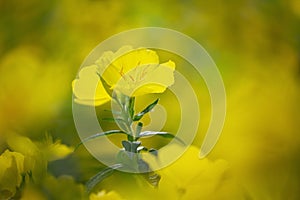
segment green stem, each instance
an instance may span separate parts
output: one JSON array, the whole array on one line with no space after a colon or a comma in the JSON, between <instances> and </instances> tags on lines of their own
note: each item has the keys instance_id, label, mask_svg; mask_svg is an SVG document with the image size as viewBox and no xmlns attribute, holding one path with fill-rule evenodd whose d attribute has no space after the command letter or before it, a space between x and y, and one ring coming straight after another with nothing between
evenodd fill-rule
<instances>
[{"instance_id":1,"label":"green stem","mask_svg":"<svg viewBox=\"0 0 300 200\"><path fill-rule=\"evenodd\" d=\"M130 97L125 95L121 93L116 93L116 95L114 98L116 101L121 110L121 114L120 114L123 121L126 129L125 131L126 131L128 135L127 139L132 142L137 140L135 132L133 129L133 123L134 109L135 97Z\"/></svg>"}]
</instances>

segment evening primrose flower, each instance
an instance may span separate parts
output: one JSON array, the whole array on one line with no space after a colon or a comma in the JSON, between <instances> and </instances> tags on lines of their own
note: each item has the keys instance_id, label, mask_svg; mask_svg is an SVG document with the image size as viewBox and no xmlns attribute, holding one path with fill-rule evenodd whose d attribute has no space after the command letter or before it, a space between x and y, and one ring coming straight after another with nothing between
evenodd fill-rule
<instances>
[{"instance_id":1,"label":"evening primrose flower","mask_svg":"<svg viewBox=\"0 0 300 200\"><path fill-rule=\"evenodd\" d=\"M206 158L202 159L199 159L199 149L191 145L187 150L178 160L169 166L163 169L158 172L161 176L161 180L156 194L157 198L164 199L192 200L203 199L210 199L214 196L214 192L216 192L224 174L228 170L228 165L226 161L222 160L212 161ZM159 153L159 160L163 162L168 159L168 153L178 151L183 151L182 147L175 145L170 145L165 148L162 148Z\"/></svg>"},{"instance_id":2,"label":"evening primrose flower","mask_svg":"<svg viewBox=\"0 0 300 200\"><path fill-rule=\"evenodd\" d=\"M39 149L29 138L13 133L9 133L7 137L6 143L7 143L10 148L11 149L16 152L18 152L24 155L24 171L31 174L34 181L39 182L44 175L46 174L47 166L47 161L40 150Z\"/></svg>"},{"instance_id":3,"label":"evening primrose flower","mask_svg":"<svg viewBox=\"0 0 300 200\"><path fill-rule=\"evenodd\" d=\"M7 150L2 154L0 156L0 196L4 198L5 199L10 199L15 194L16 190L21 184L23 178L22 178L24 171L24 156L20 153L16 152L12 152L8 150Z\"/></svg>"},{"instance_id":4,"label":"evening primrose flower","mask_svg":"<svg viewBox=\"0 0 300 200\"><path fill-rule=\"evenodd\" d=\"M132 200L172 199L177 200L222 199L243 199L241 198L229 198L232 197L241 197L234 194L226 194L229 192L236 193L234 180L227 173L229 168L228 163L224 160L219 160L213 161L206 158L202 159L199 158L199 148L191 145L180 158L170 165L156 172L160 175L161 179L157 187L155 188L151 186L144 181L144 177L138 175L130 177L128 174L120 173L113 175L107 180L102 182L100 186L117 192L124 198ZM169 163L170 159L170 154L174 153L178 154L184 151L184 147L180 145L171 144L159 149L158 156L143 155L143 157L151 167L157 167L155 163L157 162L160 164Z\"/></svg>"},{"instance_id":5,"label":"evening primrose flower","mask_svg":"<svg viewBox=\"0 0 300 200\"><path fill-rule=\"evenodd\" d=\"M46 135L46 137L44 141L42 142L35 143L40 150L48 161L53 161L65 158L66 157L71 154L74 150L74 148L61 143L61 141L59 140L54 141L51 135Z\"/></svg>"},{"instance_id":6,"label":"evening primrose flower","mask_svg":"<svg viewBox=\"0 0 300 200\"><path fill-rule=\"evenodd\" d=\"M46 175L48 162L64 158L68 155L73 152L73 148L60 143L59 141L54 142L50 136L47 136L45 142L39 142L39 143L31 141L29 138L14 133L10 133L7 137L6 141L8 145L12 150L21 154L24 158L24 172L31 174L34 181L39 182Z\"/></svg>"},{"instance_id":7,"label":"evening primrose flower","mask_svg":"<svg viewBox=\"0 0 300 200\"><path fill-rule=\"evenodd\" d=\"M74 178L70 176L64 175L59 177L55 177L49 174L47 174L47 175L42 182L38 184L32 183L27 183L22 193L22 200L36 200L34 199L43 200L53 199L62 200L67 200L72 199L85 200L87 199L87 195L85 193L84 189L84 185L75 182Z\"/></svg>"},{"instance_id":8,"label":"evening primrose flower","mask_svg":"<svg viewBox=\"0 0 300 200\"><path fill-rule=\"evenodd\" d=\"M124 46L114 53L111 51L104 52L103 54L93 65L82 68L77 79L74 80L72 84L75 97L75 102L87 105L100 105L110 100L110 98L100 80L100 76L110 88L108 89L116 90L128 96L139 96L151 93L161 93L165 91L167 87L171 86L174 82L174 75L175 63L170 60L167 62L160 64L158 54L154 51L149 49L143 48L134 49L129 46Z\"/></svg>"}]
</instances>

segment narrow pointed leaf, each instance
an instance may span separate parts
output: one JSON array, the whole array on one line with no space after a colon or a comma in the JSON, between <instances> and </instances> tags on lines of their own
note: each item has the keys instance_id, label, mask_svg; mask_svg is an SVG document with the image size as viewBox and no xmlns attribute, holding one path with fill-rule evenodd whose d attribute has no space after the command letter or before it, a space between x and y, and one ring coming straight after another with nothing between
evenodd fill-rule
<instances>
[{"instance_id":1,"label":"narrow pointed leaf","mask_svg":"<svg viewBox=\"0 0 300 200\"><path fill-rule=\"evenodd\" d=\"M138 162L138 167L139 171L144 173L149 171L150 169L150 168L149 164L142 159L139 159Z\"/></svg>"},{"instance_id":2,"label":"narrow pointed leaf","mask_svg":"<svg viewBox=\"0 0 300 200\"><path fill-rule=\"evenodd\" d=\"M137 121L141 119L144 115L152 110L157 104L159 100L160 99L156 99L154 102L149 105L142 111L133 117L133 121Z\"/></svg>"},{"instance_id":3,"label":"narrow pointed leaf","mask_svg":"<svg viewBox=\"0 0 300 200\"><path fill-rule=\"evenodd\" d=\"M109 85L107 83L103 78L100 73L96 72L99 78L100 79L102 84L104 88L107 93L107 94L111 94L112 92Z\"/></svg>"},{"instance_id":4,"label":"narrow pointed leaf","mask_svg":"<svg viewBox=\"0 0 300 200\"><path fill-rule=\"evenodd\" d=\"M92 135L84 139L76 146L74 151L76 151L80 145L81 145L86 142L94 139L100 137L109 135L118 134L126 134L126 135L128 134L123 131L119 130L111 130L109 131L103 132Z\"/></svg>"},{"instance_id":5,"label":"narrow pointed leaf","mask_svg":"<svg viewBox=\"0 0 300 200\"><path fill-rule=\"evenodd\" d=\"M137 125L136 130L136 135L138 136L141 132L143 125L142 121L141 123L140 121Z\"/></svg>"},{"instance_id":6,"label":"narrow pointed leaf","mask_svg":"<svg viewBox=\"0 0 300 200\"><path fill-rule=\"evenodd\" d=\"M143 146L139 146L137 149L137 152L144 151L148 151L148 149L147 148Z\"/></svg>"},{"instance_id":7,"label":"narrow pointed leaf","mask_svg":"<svg viewBox=\"0 0 300 200\"><path fill-rule=\"evenodd\" d=\"M167 132L163 132L149 131L143 131L145 132L141 132L138 137L139 138L151 136L157 136L155 135L160 136L165 138L169 138L173 139L173 138L177 140L183 144L184 145L185 145L184 141L172 134Z\"/></svg>"},{"instance_id":8,"label":"narrow pointed leaf","mask_svg":"<svg viewBox=\"0 0 300 200\"><path fill-rule=\"evenodd\" d=\"M120 164L116 164L106 168L98 173L90 179L87 181L86 185L86 189L89 194L93 188L99 183L109 176L117 169L121 168L124 165Z\"/></svg>"},{"instance_id":9,"label":"narrow pointed leaf","mask_svg":"<svg viewBox=\"0 0 300 200\"><path fill-rule=\"evenodd\" d=\"M102 118L103 121L115 122L115 119L113 118Z\"/></svg>"},{"instance_id":10,"label":"narrow pointed leaf","mask_svg":"<svg viewBox=\"0 0 300 200\"><path fill-rule=\"evenodd\" d=\"M110 110L106 109L104 109L103 111L112 113L118 115L122 114L120 113L122 112Z\"/></svg>"},{"instance_id":11,"label":"narrow pointed leaf","mask_svg":"<svg viewBox=\"0 0 300 200\"><path fill-rule=\"evenodd\" d=\"M107 121L111 122L122 121L124 122L124 120L120 118L102 118L103 121Z\"/></svg>"},{"instance_id":12,"label":"narrow pointed leaf","mask_svg":"<svg viewBox=\"0 0 300 200\"><path fill-rule=\"evenodd\" d=\"M135 101L135 97L130 97L129 102L129 114L131 119L133 119L134 113L134 107Z\"/></svg>"},{"instance_id":13,"label":"narrow pointed leaf","mask_svg":"<svg viewBox=\"0 0 300 200\"><path fill-rule=\"evenodd\" d=\"M149 154L150 153L155 156L157 157L158 155L158 151L156 149L152 148L149 150Z\"/></svg>"}]
</instances>

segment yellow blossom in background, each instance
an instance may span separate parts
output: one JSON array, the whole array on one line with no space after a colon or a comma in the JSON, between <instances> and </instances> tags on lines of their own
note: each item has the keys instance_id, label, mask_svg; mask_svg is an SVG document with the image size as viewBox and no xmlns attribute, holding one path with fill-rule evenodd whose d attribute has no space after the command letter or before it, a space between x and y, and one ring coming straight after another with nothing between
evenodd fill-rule
<instances>
[{"instance_id":1,"label":"yellow blossom in background","mask_svg":"<svg viewBox=\"0 0 300 200\"><path fill-rule=\"evenodd\" d=\"M89 199L92 200L123 200L119 194L114 191L111 191L107 192L103 190L103 191L98 192L97 194L93 193L89 196Z\"/></svg>"},{"instance_id":2,"label":"yellow blossom in background","mask_svg":"<svg viewBox=\"0 0 300 200\"><path fill-rule=\"evenodd\" d=\"M16 152L12 152L8 150L5 151L5 152L0 155L0 199L10 199L16 193L16 189L21 185L23 179L22 177L24 174L24 156L20 153Z\"/></svg>"},{"instance_id":3,"label":"yellow blossom in background","mask_svg":"<svg viewBox=\"0 0 300 200\"><path fill-rule=\"evenodd\" d=\"M24 171L27 173L31 173L34 181L38 182L45 176L47 168L47 161L43 154L35 144L29 138L13 133L9 133L6 141L8 145L13 151L21 153L24 157Z\"/></svg>"},{"instance_id":4,"label":"yellow blossom in background","mask_svg":"<svg viewBox=\"0 0 300 200\"><path fill-rule=\"evenodd\" d=\"M56 60L46 59L41 50L34 46L22 45L10 50L0 58L0 86L1 90L0 97L0 143L6 133L12 130L21 130L29 128L33 128L41 126L51 120L56 116L59 109L63 105L64 98L69 97L70 79L71 75L62 62ZM29 131L31 136L33 132Z\"/></svg>"},{"instance_id":5,"label":"yellow blossom in background","mask_svg":"<svg viewBox=\"0 0 300 200\"><path fill-rule=\"evenodd\" d=\"M54 138L75 145L79 142L73 123L70 98L72 94L70 85L82 60L96 44L117 33L137 27L166 27L185 33L203 45L217 65L224 80L227 96L227 115L222 136L205 163L211 163L211 169L220 161L212 161L220 158L226 160L230 166L218 180L215 176L211 181L219 181L219 185L213 195L205 199L214 200L265 199L279 200L284 199L299 200L300 172L299 108L300 96L299 72L300 54L299 35L300 5L299 0L256 1L247 2L235 0L230 2L200 1L162 1L158 2L130 0L120 1L90 1L80 0L75 3L71 0L53 1L42 1L34 0L20 1L0 1L0 132L1 190L3 185L18 183L19 174L14 179L11 175L18 171L18 164L14 160L23 161L23 169L32 169L33 165L39 166L44 175L39 177L38 167L34 167L34 177L40 186L25 185L21 199L27 200L60 199L80 199L83 183L103 166L82 147L73 157L64 161L52 162L47 171L46 166L49 160L64 158L72 148L55 141L49 147L42 138L46 130L53 133ZM177 190L177 185L184 188L193 172L175 170L171 165L169 171L177 171L180 181L167 181L175 176L168 173L168 167L161 170L161 186L168 189L165 191L148 187L143 178L137 183L133 175L119 176L119 172L104 180L94 194L100 191L114 191L127 200L162 199L186 199L193 189ZM100 105L110 100L110 94L105 91L99 77L101 61L82 68L87 78L76 86L75 101L85 105ZM179 72L183 72L191 83L200 101L201 111L200 129L194 142L197 147L201 145L211 116L201 112L210 109L209 93L205 94L198 87L201 82L198 77L191 81L193 70L187 65L172 57ZM164 129L178 127L178 121L168 119L177 113L171 109L178 105L170 101L165 105L169 115ZM14 145L14 137L7 143L6 136L11 135L9 131L17 131L31 141L25 140L24 148L19 148L21 141ZM80 184L51 176L52 163L58 174L69 173ZM130 88L135 83L112 78L112 84L105 89L115 89L122 81ZM13 191L5 190L0 195L0 199L10 198ZM182 166L189 168L194 163L201 162L193 156L188 165L183 162ZM165 63L169 58L157 50L160 60ZM129 69L124 77L133 76L135 69ZM105 54L117 58L116 51ZM79 71L78 78L74 83L79 83L82 76ZM126 47L121 53L128 53L132 50ZM202 193L201 188L194 198L198 198ZM70 159L75 169L69 169ZM183 195L179 197L175 195L178 191ZM238 179L238 185L231 175ZM153 144L161 145L154 139ZM155 62L151 57L148 62ZM100 100L95 101L100 93ZM10 182L4 180L9 176ZM144 62L140 67L148 65ZM140 194L135 194L138 189Z\"/></svg>"},{"instance_id":6,"label":"yellow blossom in background","mask_svg":"<svg viewBox=\"0 0 300 200\"><path fill-rule=\"evenodd\" d=\"M165 91L167 87L174 83L174 74L175 64L172 60L159 65L159 57L155 51L144 48L133 49L129 46L123 46L115 53L110 51L106 52L96 61L94 65L84 67L80 70L78 78L74 80L72 84L75 97L75 102L86 105L100 105L110 100L110 97L101 83L100 78L100 74L103 79L110 87L110 89L115 89L128 96L138 96L151 93L161 93Z\"/></svg>"},{"instance_id":7,"label":"yellow blossom in background","mask_svg":"<svg viewBox=\"0 0 300 200\"><path fill-rule=\"evenodd\" d=\"M42 180L45 175L47 171L47 165L48 161L51 161L64 158L68 155L73 152L73 148L67 146L59 143L59 141L53 142L52 138L49 135L46 139L46 142L40 142L36 143L32 141L28 138L14 133L9 133L6 141L9 147L16 152L21 153L24 157L24 172L31 174L34 181L38 182Z\"/></svg>"},{"instance_id":8,"label":"yellow blossom in background","mask_svg":"<svg viewBox=\"0 0 300 200\"><path fill-rule=\"evenodd\" d=\"M74 177L66 176L67 175L56 178L48 174L40 184L33 184L31 183L26 185L21 199L24 200L44 200L49 199L66 200L70 199L79 200L83 200L87 199L84 189L84 185L76 183L73 178Z\"/></svg>"},{"instance_id":9,"label":"yellow blossom in background","mask_svg":"<svg viewBox=\"0 0 300 200\"><path fill-rule=\"evenodd\" d=\"M199 148L195 146L190 146L180 158L170 165L156 172L162 177L156 189L146 182L143 176L139 175L132 175L120 172L109 177L99 184L99 188L112 190L116 192L126 199L135 200L151 200L155 199L159 200L163 199L186 200L212 199L216 200L233 199L243 199L243 193L234 176L231 175L229 164L227 161L219 159L214 161L207 158L201 159L199 157ZM160 149L157 158L151 156L143 158L152 166L155 166L156 161L160 163L167 163L172 152L183 152L184 148L179 145L169 145Z\"/></svg>"},{"instance_id":10,"label":"yellow blossom in background","mask_svg":"<svg viewBox=\"0 0 300 200\"><path fill-rule=\"evenodd\" d=\"M202 159L199 158L199 148L192 146L187 149L187 150L181 157L169 166L159 171L161 178L157 194L158 194L157 199L171 199L190 200L207 199L211 199L215 192L217 192L223 179L224 174L226 173L229 167L227 162L223 160L212 161L206 158ZM159 162L165 162L168 158L170 153L178 151L183 151L182 147L178 145L172 145L161 149L158 156L159 158Z\"/></svg>"},{"instance_id":11,"label":"yellow blossom in background","mask_svg":"<svg viewBox=\"0 0 300 200\"><path fill-rule=\"evenodd\" d=\"M41 190L36 188L43 184L43 188L50 191L55 190L55 187L65 190L61 185L60 182L70 182L69 187L72 182L74 182L72 178L60 178L57 180L47 174L47 168L48 162L61 159L73 152L73 148L60 143L60 141L53 141L51 136L47 135L44 142L32 142L29 138L13 133L7 134L6 143L14 152L7 150L0 156L0 200L2 197L9 198L15 198L16 190L21 187L21 182L25 187L24 194L22 195L22 199L48 199L37 191ZM77 192L83 195L83 186L77 186L81 189ZM74 188L77 188L76 184L74 183ZM68 192L67 197L72 192Z\"/></svg>"},{"instance_id":12,"label":"yellow blossom in background","mask_svg":"<svg viewBox=\"0 0 300 200\"><path fill-rule=\"evenodd\" d=\"M26 186L23 191L22 194L21 200L47 200L47 199L42 193L42 192L35 188L36 187L30 186Z\"/></svg>"},{"instance_id":13,"label":"yellow blossom in background","mask_svg":"<svg viewBox=\"0 0 300 200\"><path fill-rule=\"evenodd\" d=\"M50 135L46 135L46 137L45 141L36 143L40 151L41 151L48 161L52 161L62 159L71 154L72 152L73 154L74 148L72 147L68 147L67 145L63 144L62 145L60 140L53 141L53 139Z\"/></svg>"}]
</instances>

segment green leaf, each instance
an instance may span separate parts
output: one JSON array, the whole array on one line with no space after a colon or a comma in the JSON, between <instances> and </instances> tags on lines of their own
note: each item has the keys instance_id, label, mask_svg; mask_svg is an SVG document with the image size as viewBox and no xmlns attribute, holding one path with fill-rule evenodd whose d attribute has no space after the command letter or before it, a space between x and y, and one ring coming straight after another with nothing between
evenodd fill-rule
<instances>
[{"instance_id":1,"label":"green leaf","mask_svg":"<svg viewBox=\"0 0 300 200\"><path fill-rule=\"evenodd\" d=\"M107 94L111 94L112 92L113 91L109 88L111 88L103 78L99 72L98 71L96 72L101 81L104 88L107 93Z\"/></svg>"},{"instance_id":2,"label":"green leaf","mask_svg":"<svg viewBox=\"0 0 300 200\"><path fill-rule=\"evenodd\" d=\"M147 148L143 146L139 146L137 149L137 152L144 151L148 151L148 149Z\"/></svg>"},{"instance_id":3,"label":"green leaf","mask_svg":"<svg viewBox=\"0 0 300 200\"><path fill-rule=\"evenodd\" d=\"M132 135L128 134L127 135L127 140L132 142L133 140L134 142L134 139Z\"/></svg>"},{"instance_id":4,"label":"green leaf","mask_svg":"<svg viewBox=\"0 0 300 200\"><path fill-rule=\"evenodd\" d=\"M103 111L112 113L118 115L122 114L120 113L122 112L110 110L108 109L104 109Z\"/></svg>"},{"instance_id":5,"label":"green leaf","mask_svg":"<svg viewBox=\"0 0 300 200\"><path fill-rule=\"evenodd\" d=\"M159 100L160 99L156 99L154 102L149 105L142 111L133 117L133 121L137 121L141 119L144 115L152 110L157 104Z\"/></svg>"},{"instance_id":6,"label":"green leaf","mask_svg":"<svg viewBox=\"0 0 300 200\"><path fill-rule=\"evenodd\" d=\"M143 131L145 132L141 132L137 138L138 139L144 137L153 136L157 136L155 135L160 136L166 138L173 138L177 140L184 145L185 145L184 141L172 134L167 132L163 132L149 131Z\"/></svg>"},{"instance_id":7,"label":"green leaf","mask_svg":"<svg viewBox=\"0 0 300 200\"><path fill-rule=\"evenodd\" d=\"M135 101L135 97L130 97L129 102L129 114L131 119L133 119L134 113L134 107Z\"/></svg>"},{"instance_id":8,"label":"green leaf","mask_svg":"<svg viewBox=\"0 0 300 200\"><path fill-rule=\"evenodd\" d=\"M103 121L107 121L112 122L120 121L124 122L124 120L120 118L102 118Z\"/></svg>"},{"instance_id":9,"label":"green leaf","mask_svg":"<svg viewBox=\"0 0 300 200\"><path fill-rule=\"evenodd\" d=\"M116 164L106 168L98 173L90 179L87 181L86 185L86 189L89 194L91 191L96 185L109 176L117 169L121 168L124 165L120 164Z\"/></svg>"},{"instance_id":10,"label":"green leaf","mask_svg":"<svg viewBox=\"0 0 300 200\"><path fill-rule=\"evenodd\" d=\"M138 136L141 132L143 125L142 121L141 123L140 121L137 125L136 130L136 136Z\"/></svg>"},{"instance_id":11,"label":"green leaf","mask_svg":"<svg viewBox=\"0 0 300 200\"><path fill-rule=\"evenodd\" d=\"M122 144L126 151L134 153L138 153L137 152L138 147L142 144L141 143L140 141L132 141L134 142L126 141L122 141Z\"/></svg>"},{"instance_id":12,"label":"green leaf","mask_svg":"<svg viewBox=\"0 0 300 200\"><path fill-rule=\"evenodd\" d=\"M123 164L123 168L126 169L132 169L133 164L132 159L131 160L132 155L128 154L128 152L123 149L121 149L118 153L116 157L116 161L119 163L122 163Z\"/></svg>"},{"instance_id":13,"label":"green leaf","mask_svg":"<svg viewBox=\"0 0 300 200\"><path fill-rule=\"evenodd\" d=\"M147 172L151 169L150 168L149 164L142 159L139 159L138 162L138 168L140 172Z\"/></svg>"},{"instance_id":14,"label":"green leaf","mask_svg":"<svg viewBox=\"0 0 300 200\"><path fill-rule=\"evenodd\" d=\"M156 149L152 148L149 150L149 154L150 153L155 156L157 157L158 155L158 151Z\"/></svg>"},{"instance_id":15,"label":"green leaf","mask_svg":"<svg viewBox=\"0 0 300 200\"><path fill-rule=\"evenodd\" d=\"M94 139L100 137L109 135L118 134L126 134L126 135L128 134L123 131L119 130L111 130L109 131L103 132L92 135L84 139L77 145L76 146L74 151L76 151L79 147L81 145L86 142Z\"/></svg>"}]
</instances>

